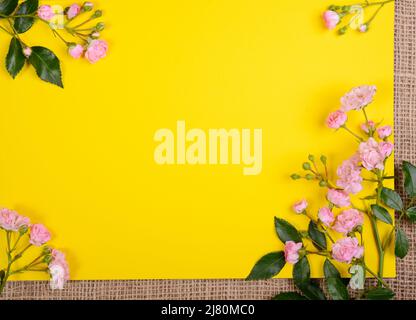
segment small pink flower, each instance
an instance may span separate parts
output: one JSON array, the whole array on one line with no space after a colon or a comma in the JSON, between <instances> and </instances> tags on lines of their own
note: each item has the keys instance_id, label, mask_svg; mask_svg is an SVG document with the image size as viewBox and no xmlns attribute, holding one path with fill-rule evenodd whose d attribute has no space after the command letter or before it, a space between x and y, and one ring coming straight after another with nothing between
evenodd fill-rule
<instances>
[{"instance_id":1,"label":"small pink flower","mask_svg":"<svg viewBox=\"0 0 416 320\"><path fill-rule=\"evenodd\" d=\"M367 122L362 124L361 127L361 128L364 132L369 133L371 128L372 132L373 131L375 130L376 126L375 122L370 120L370 121Z\"/></svg>"},{"instance_id":2,"label":"small pink flower","mask_svg":"<svg viewBox=\"0 0 416 320\"><path fill-rule=\"evenodd\" d=\"M324 12L323 17L324 23L326 28L330 30L334 29L338 24L340 21L340 17L337 12L329 10L328 10Z\"/></svg>"},{"instance_id":3,"label":"small pink flower","mask_svg":"<svg viewBox=\"0 0 416 320\"><path fill-rule=\"evenodd\" d=\"M386 141L381 141L379 145L380 152L385 158L389 157L392 154L394 147L393 143Z\"/></svg>"},{"instance_id":4,"label":"small pink flower","mask_svg":"<svg viewBox=\"0 0 416 320\"><path fill-rule=\"evenodd\" d=\"M58 289L63 290L65 283L70 279L69 271L69 267L64 254L60 250L52 249L52 259L49 265L49 271L51 278L50 286L53 290Z\"/></svg>"},{"instance_id":5,"label":"small pink flower","mask_svg":"<svg viewBox=\"0 0 416 320\"><path fill-rule=\"evenodd\" d=\"M346 235L354 230L359 226L362 226L364 219L362 213L355 209L350 209L342 212L338 215L335 221L333 228L335 231L343 234Z\"/></svg>"},{"instance_id":6,"label":"small pink flower","mask_svg":"<svg viewBox=\"0 0 416 320\"><path fill-rule=\"evenodd\" d=\"M285 258L286 262L292 264L296 264L299 260L299 250L302 248L303 244L301 243L296 243L292 241L287 241L285 244L285 250L284 248Z\"/></svg>"},{"instance_id":7,"label":"small pink flower","mask_svg":"<svg viewBox=\"0 0 416 320\"><path fill-rule=\"evenodd\" d=\"M80 5L76 4L72 4L68 9L67 14L68 19L72 19L78 15L80 13L81 9Z\"/></svg>"},{"instance_id":8,"label":"small pink flower","mask_svg":"<svg viewBox=\"0 0 416 320\"><path fill-rule=\"evenodd\" d=\"M30 220L27 218L18 214L18 213L12 210L6 209L1 209L0 212L0 228L1 228L7 231L18 231L22 228L26 228L30 225Z\"/></svg>"},{"instance_id":9,"label":"small pink flower","mask_svg":"<svg viewBox=\"0 0 416 320\"><path fill-rule=\"evenodd\" d=\"M329 189L327 194L327 198L329 202L330 202L336 206L342 208L342 207L346 207L350 205L350 199L348 194L344 191L343 190Z\"/></svg>"},{"instance_id":10,"label":"small pink flower","mask_svg":"<svg viewBox=\"0 0 416 320\"><path fill-rule=\"evenodd\" d=\"M108 49L108 45L106 41L102 40L94 40L92 41L91 41L86 51L85 56L90 63L94 63L98 62L102 58L106 57Z\"/></svg>"},{"instance_id":11,"label":"small pink flower","mask_svg":"<svg viewBox=\"0 0 416 320\"><path fill-rule=\"evenodd\" d=\"M300 214L304 212L308 206L308 204L306 200L301 200L293 205L293 209L296 213Z\"/></svg>"},{"instance_id":12,"label":"small pink flower","mask_svg":"<svg viewBox=\"0 0 416 320\"><path fill-rule=\"evenodd\" d=\"M350 264L354 258L359 259L363 256L364 252L364 247L360 246L357 238L346 237L337 241L332 248L332 257L337 261L342 263L346 263Z\"/></svg>"},{"instance_id":13,"label":"small pink flower","mask_svg":"<svg viewBox=\"0 0 416 320\"><path fill-rule=\"evenodd\" d=\"M341 110L347 112L351 110L360 110L368 105L372 102L377 89L376 86L369 86L365 85L358 87L354 88L346 94L341 98Z\"/></svg>"},{"instance_id":14,"label":"small pink flower","mask_svg":"<svg viewBox=\"0 0 416 320\"><path fill-rule=\"evenodd\" d=\"M84 47L82 45L78 44L73 44L75 45L70 45L68 49L69 54L75 59L77 59L81 58L84 52Z\"/></svg>"},{"instance_id":15,"label":"small pink flower","mask_svg":"<svg viewBox=\"0 0 416 320\"><path fill-rule=\"evenodd\" d=\"M342 126L344 125L347 120L347 114L344 112L340 110L334 112L329 115L326 121L327 126L330 128L334 129L338 129Z\"/></svg>"},{"instance_id":16,"label":"small pink flower","mask_svg":"<svg viewBox=\"0 0 416 320\"><path fill-rule=\"evenodd\" d=\"M325 226L330 227L334 221L335 220L333 212L327 207L324 207L319 210L318 215L319 219Z\"/></svg>"},{"instance_id":17,"label":"small pink flower","mask_svg":"<svg viewBox=\"0 0 416 320\"><path fill-rule=\"evenodd\" d=\"M54 14L52 7L49 5L43 5L39 7L37 13L38 15L42 20L49 21L55 16L55 12Z\"/></svg>"},{"instance_id":18,"label":"small pink flower","mask_svg":"<svg viewBox=\"0 0 416 320\"><path fill-rule=\"evenodd\" d=\"M384 139L388 137L392 134L392 127L390 126L382 126L384 127L379 127L377 130L378 135L380 139Z\"/></svg>"},{"instance_id":19,"label":"small pink flower","mask_svg":"<svg viewBox=\"0 0 416 320\"><path fill-rule=\"evenodd\" d=\"M373 138L369 138L368 141L360 143L359 150L359 156L361 160L362 164L366 169L370 171L376 169L382 170L384 167L384 161L386 157L381 151L379 145Z\"/></svg>"},{"instance_id":20,"label":"small pink flower","mask_svg":"<svg viewBox=\"0 0 416 320\"><path fill-rule=\"evenodd\" d=\"M339 178L337 181L337 185L342 188L348 193L356 194L362 190L362 183L363 179L361 176L361 169L358 165L359 160L355 155L354 157L343 162L341 166L339 166L337 170L337 174Z\"/></svg>"},{"instance_id":21,"label":"small pink flower","mask_svg":"<svg viewBox=\"0 0 416 320\"><path fill-rule=\"evenodd\" d=\"M368 25L366 24L361 24L358 29L361 33L364 33L368 31Z\"/></svg>"},{"instance_id":22,"label":"small pink flower","mask_svg":"<svg viewBox=\"0 0 416 320\"><path fill-rule=\"evenodd\" d=\"M23 53L26 58L29 58L30 57L32 53L32 49L30 47L26 47L23 49Z\"/></svg>"},{"instance_id":23,"label":"small pink flower","mask_svg":"<svg viewBox=\"0 0 416 320\"><path fill-rule=\"evenodd\" d=\"M31 226L30 235L30 243L35 246L41 246L47 242L51 239L51 235L49 231L46 228L46 227L41 224L35 224Z\"/></svg>"}]
</instances>

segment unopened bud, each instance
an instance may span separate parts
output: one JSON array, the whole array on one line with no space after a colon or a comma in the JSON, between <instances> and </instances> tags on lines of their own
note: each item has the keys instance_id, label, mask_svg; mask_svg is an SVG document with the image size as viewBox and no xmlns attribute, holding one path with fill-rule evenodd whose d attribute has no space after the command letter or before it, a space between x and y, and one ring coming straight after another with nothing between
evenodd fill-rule
<instances>
[{"instance_id":1,"label":"unopened bud","mask_svg":"<svg viewBox=\"0 0 416 320\"><path fill-rule=\"evenodd\" d=\"M306 174L308 175L305 175L305 179L309 181L313 180L314 179L315 179L314 175L310 174Z\"/></svg>"},{"instance_id":2,"label":"unopened bud","mask_svg":"<svg viewBox=\"0 0 416 320\"><path fill-rule=\"evenodd\" d=\"M309 162L304 162L302 166L304 170L310 170L311 168L311 166Z\"/></svg>"},{"instance_id":3,"label":"unopened bud","mask_svg":"<svg viewBox=\"0 0 416 320\"><path fill-rule=\"evenodd\" d=\"M293 180L298 180L302 177L300 175L296 174L292 174L291 177Z\"/></svg>"},{"instance_id":4,"label":"unopened bud","mask_svg":"<svg viewBox=\"0 0 416 320\"><path fill-rule=\"evenodd\" d=\"M322 164L326 165L327 163L327 157L323 155L321 155L320 159L322 163Z\"/></svg>"},{"instance_id":5,"label":"unopened bud","mask_svg":"<svg viewBox=\"0 0 416 320\"><path fill-rule=\"evenodd\" d=\"M103 31L105 28L105 24L102 22L101 22L97 24L95 28L96 31Z\"/></svg>"},{"instance_id":6,"label":"unopened bud","mask_svg":"<svg viewBox=\"0 0 416 320\"><path fill-rule=\"evenodd\" d=\"M94 6L92 2L85 2L82 7L82 10L85 12L91 11L92 10Z\"/></svg>"},{"instance_id":7,"label":"unopened bud","mask_svg":"<svg viewBox=\"0 0 416 320\"><path fill-rule=\"evenodd\" d=\"M98 18L102 16L102 11L101 10L97 10L97 12L96 10L92 16L92 18Z\"/></svg>"}]
</instances>

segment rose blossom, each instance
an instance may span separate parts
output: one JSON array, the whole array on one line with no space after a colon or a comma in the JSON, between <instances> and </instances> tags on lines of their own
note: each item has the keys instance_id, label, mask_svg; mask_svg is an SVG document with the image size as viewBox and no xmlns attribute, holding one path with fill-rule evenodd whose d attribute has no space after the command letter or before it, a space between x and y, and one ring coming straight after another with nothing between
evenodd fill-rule
<instances>
[{"instance_id":1,"label":"rose blossom","mask_svg":"<svg viewBox=\"0 0 416 320\"><path fill-rule=\"evenodd\" d=\"M355 209L350 209L344 211L338 215L332 228L334 230L345 235L346 235L351 232L359 226L361 226L364 222L362 213Z\"/></svg>"},{"instance_id":2,"label":"rose blossom","mask_svg":"<svg viewBox=\"0 0 416 320\"><path fill-rule=\"evenodd\" d=\"M356 194L362 190L362 184L361 184L363 180L361 176L361 168L357 165L358 161L356 156L352 158L347 160L343 162L341 166L339 166L337 170L337 174L339 178L337 181L337 185L342 188L349 193Z\"/></svg>"},{"instance_id":3,"label":"rose blossom","mask_svg":"<svg viewBox=\"0 0 416 320\"><path fill-rule=\"evenodd\" d=\"M364 253L364 247L360 246L357 238L346 237L337 241L332 248L332 256L336 261L350 264L354 258L358 259L362 257Z\"/></svg>"},{"instance_id":4,"label":"rose blossom","mask_svg":"<svg viewBox=\"0 0 416 320\"><path fill-rule=\"evenodd\" d=\"M39 17L43 20L50 21L55 15L51 6L49 5L43 5L39 7L37 13Z\"/></svg>"},{"instance_id":5,"label":"rose blossom","mask_svg":"<svg viewBox=\"0 0 416 320\"><path fill-rule=\"evenodd\" d=\"M30 235L30 242L32 245L39 246L43 245L51 239L51 235L49 231L46 228L46 227L41 224L35 224L31 226Z\"/></svg>"},{"instance_id":6,"label":"rose blossom","mask_svg":"<svg viewBox=\"0 0 416 320\"><path fill-rule=\"evenodd\" d=\"M388 137L392 134L392 127L390 126L382 126L384 127L379 127L377 130L378 135L380 139L384 139Z\"/></svg>"},{"instance_id":7,"label":"rose blossom","mask_svg":"<svg viewBox=\"0 0 416 320\"><path fill-rule=\"evenodd\" d=\"M65 284L69 279L69 268L64 254L60 250L53 249L51 254L53 258L49 264L49 272L51 276L51 280L50 284L52 289L58 289L62 290Z\"/></svg>"},{"instance_id":8,"label":"rose blossom","mask_svg":"<svg viewBox=\"0 0 416 320\"><path fill-rule=\"evenodd\" d=\"M293 205L293 209L296 213L300 214L304 212L308 206L308 204L306 200L301 200Z\"/></svg>"},{"instance_id":9,"label":"rose blossom","mask_svg":"<svg viewBox=\"0 0 416 320\"><path fill-rule=\"evenodd\" d=\"M362 124L361 127L361 128L364 132L368 133L370 132L370 128L373 132L376 127L376 125L374 121L371 120L367 122Z\"/></svg>"},{"instance_id":10,"label":"rose blossom","mask_svg":"<svg viewBox=\"0 0 416 320\"><path fill-rule=\"evenodd\" d=\"M320 209L318 213L318 217L319 219L325 226L330 227L330 226L334 221L335 220L333 212L327 207L324 207Z\"/></svg>"},{"instance_id":11,"label":"rose blossom","mask_svg":"<svg viewBox=\"0 0 416 320\"><path fill-rule=\"evenodd\" d=\"M12 210L6 209L1 209L0 212L0 227L5 230L8 231L18 231L22 228L26 228L29 226L30 222L29 218L20 215L16 212Z\"/></svg>"},{"instance_id":12,"label":"rose blossom","mask_svg":"<svg viewBox=\"0 0 416 320\"><path fill-rule=\"evenodd\" d=\"M381 142L380 141L379 147L381 154L386 158L388 157L392 154L394 147L393 143L389 142L383 142L385 141Z\"/></svg>"},{"instance_id":13,"label":"rose blossom","mask_svg":"<svg viewBox=\"0 0 416 320\"><path fill-rule=\"evenodd\" d=\"M80 5L76 4L72 4L68 9L67 14L68 19L73 19L75 17L80 13L81 9Z\"/></svg>"},{"instance_id":14,"label":"rose blossom","mask_svg":"<svg viewBox=\"0 0 416 320\"><path fill-rule=\"evenodd\" d=\"M366 169L370 171L376 169L380 169L380 170L384 169L384 161L386 157L381 151L378 143L373 138L369 138L368 141L360 143L359 150L359 155L363 165Z\"/></svg>"},{"instance_id":15,"label":"rose blossom","mask_svg":"<svg viewBox=\"0 0 416 320\"><path fill-rule=\"evenodd\" d=\"M350 199L348 194L344 191L343 190L329 189L327 195L327 199L333 204L338 207L346 207L350 205Z\"/></svg>"},{"instance_id":16,"label":"rose blossom","mask_svg":"<svg viewBox=\"0 0 416 320\"><path fill-rule=\"evenodd\" d=\"M323 17L324 23L326 28L330 30L334 29L338 24L340 21L340 17L337 12L330 10L328 10L324 12Z\"/></svg>"},{"instance_id":17,"label":"rose blossom","mask_svg":"<svg viewBox=\"0 0 416 320\"><path fill-rule=\"evenodd\" d=\"M92 41L91 41L86 51L85 56L90 63L95 63L106 56L108 49L108 43L102 40L94 40Z\"/></svg>"},{"instance_id":18,"label":"rose blossom","mask_svg":"<svg viewBox=\"0 0 416 320\"><path fill-rule=\"evenodd\" d=\"M70 45L68 49L69 54L75 59L78 59L83 55L84 51L84 47L82 45L78 44L72 44L74 45Z\"/></svg>"},{"instance_id":19,"label":"rose blossom","mask_svg":"<svg viewBox=\"0 0 416 320\"><path fill-rule=\"evenodd\" d=\"M303 244L301 243L297 243L293 241L287 241L285 244L284 255L285 253L285 258L286 262L291 264L295 264L298 262L299 258L299 250L302 248Z\"/></svg>"},{"instance_id":20,"label":"rose blossom","mask_svg":"<svg viewBox=\"0 0 416 320\"><path fill-rule=\"evenodd\" d=\"M354 88L346 94L341 98L341 109L346 112L352 110L359 110L365 107L373 101L373 98L376 92L376 86L368 86L364 85L359 87Z\"/></svg>"},{"instance_id":21,"label":"rose blossom","mask_svg":"<svg viewBox=\"0 0 416 320\"><path fill-rule=\"evenodd\" d=\"M26 58L29 58L30 57L32 53L32 49L30 47L26 47L23 49L23 53Z\"/></svg>"},{"instance_id":22,"label":"rose blossom","mask_svg":"<svg viewBox=\"0 0 416 320\"><path fill-rule=\"evenodd\" d=\"M344 125L347 120L347 116L346 113L340 110L334 112L329 115L326 121L327 126L332 129L338 129L342 126Z\"/></svg>"}]
</instances>

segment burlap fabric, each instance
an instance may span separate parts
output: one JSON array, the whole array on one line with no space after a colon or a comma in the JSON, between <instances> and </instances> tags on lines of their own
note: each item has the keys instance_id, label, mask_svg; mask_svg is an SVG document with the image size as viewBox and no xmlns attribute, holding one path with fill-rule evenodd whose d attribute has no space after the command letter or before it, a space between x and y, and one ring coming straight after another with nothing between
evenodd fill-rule
<instances>
[{"instance_id":1,"label":"burlap fabric","mask_svg":"<svg viewBox=\"0 0 416 320\"><path fill-rule=\"evenodd\" d=\"M50 292L48 282L16 282L8 284L3 298L8 299L268 299L276 293L294 289L291 280L275 280L255 282L247 282L240 280L146 280L142 281L134 280L132 281L73 281L69 283L65 290L58 292ZM395 105L396 163L399 164L403 160L409 160L416 164L416 20L416 0L396 0L395 69ZM398 278L388 282L397 294L397 299L416 299L416 275L415 246L416 242L415 227L405 222L402 226L410 237L410 254L403 260L397 260ZM397 181L398 187L401 192L401 181Z\"/></svg>"}]
</instances>

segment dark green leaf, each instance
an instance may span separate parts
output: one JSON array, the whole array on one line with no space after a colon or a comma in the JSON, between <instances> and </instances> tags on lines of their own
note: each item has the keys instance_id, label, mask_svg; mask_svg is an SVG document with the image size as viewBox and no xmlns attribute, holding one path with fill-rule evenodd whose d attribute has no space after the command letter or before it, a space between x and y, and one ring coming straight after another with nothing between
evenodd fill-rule
<instances>
[{"instance_id":1,"label":"dark green leaf","mask_svg":"<svg viewBox=\"0 0 416 320\"><path fill-rule=\"evenodd\" d=\"M385 208L375 204L374 203L371 207L373 213L376 218L388 224L393 224L392 218L390 214Z\"/></svg>"},{"instance_id":2,"label":"dark green leaf","mask_svg":"<svg viewBox=\"0 0 416 320\"><path fill-rule=\"evenodd\" d=\"M302 296L302 295L295 292L284 292L286 293L281 293L272 298L272 300L307 300L306 297Z\"/></svg>"},{"instance_id":3,"label":"dark green leaf","mask_svg":"<svg viewBox=\"0 0 416 320\"><path fill-rule=\"evenodd\" d=\"M411 197L415 197L416 195L416 167L414 166L410 163L404 160L403 164L404 184L406 193Z\"/></svg>"},{"instance_id":4,"label":"dark green leaf","mask_svg":"<svg viewBox=\"0 0 416 320\"><path fill-rule=\"evenodd\" d=\"M383 188L381 192L381 198L384 204L393 209L400 211L403 209L403 203L401 198L398 193L393 190L387 188Z\"/></svg>"},{"instance_id":5,"label":"dark green leaf","mask_svg":"<svg viewBox=\"0 0 416 320\"><path fill-rule=\"evenodd\" d=\"M407 237L405 233L401 228L397 228L396 234L395 251L395 255L398 257L402 259L407 255L409 247L409 242Z\"/></svg>"},{"instance_id":6,"label":"dark green leaf","mask_svg":"<svg viewBox=\"0 0 416 320\"><path fill-rule=\"evenodd\" d=\"M371 300L389 300L395 297L395 293L389 289L385 288L373 288L366 292L365 297L366 299Z\"/></svg>"},{"instance_id":7,"label":"dark green leaf","mask_svg":"<svg viewBox=\"0 0 416 320\"><path fill-rule=\"evenodd\" d=\"M309 262L306 256L305 256L297 262L294 266L293 271L293 278L296 285L298 286L304 283L306 283L310 281L310 267Z\"/></svg>"},{"instance_id":8,"label":"dark green leaf","mask_svg":"<svg viewBox=\"0 0 416 320\"><path fill-rule=\"evenodd\" d=\"M411 222L416 222L416 207L411 207L413 208L409 208L406 212L407 217L408 217Z\"/></svg>"},{"instance_id":9,"label":"dark green leaf","mask_svg":"<svg viewBox=\"0 0 416 320\"><path fill-rule=\"evenodd\" d=\"M21 44L17 38L13 37L11 40L7 56L6 57L6 66L7 70L12 77L15 78L22 69L25 63L26 59L23 53L23 49Z\"/></svg>"},{"instance_id":10,"label":"dark green leaf","mask_svg":"<svg viewBox=\"0 0 416 320\"><path fill-rule=\"evenodd\" d=\"M15 10L18 4L18 0L0 0L0 14L3 15L11 15Z\"/></svg>"},{"instance_id":11,"label":"dark green leaf","mask_svg":"<svg viewBox=\"0 0 416 320\"><path fill-rule=\"evenodd\" d=\"M39 1L37 0L28 0L20 4L16 12L16 15L30 15L34 14L37 10L39 5ZM34 23L34 18L30 17L19 17L15 19L14 25L14 29L19 33L23 33L27 31L31 28Z\"/></svg>"},{"instance_id":12,"label":"dark green leaf","mask_svg":"<svg viewBox=\"0 0 416 320\"><path fill-rule=\"evenodd\" d=\"M285 260L284 251L278 252L270 253L261 258L255 265L246 280L261 280L273 278L275 276L280 272L285 265L286 261Z\"/></svg>"},{"instance_id":13,"label":"dark green leaf","mask_svg":"<svg viewBox=\"0 0 416 320\"><path fill-rule=\"evenodd\" d=\"M0 270L0 286L5 276L5 271L4 270Z\"/></svg>"},{"instance_id":14,"label":"dark green leaf","mask_svg":"<svg viewBox=\"0 0 416 320\"><path fill-rule=\"evenodd\" d=\"M331 263L329 259L326 259L324 265L324 272L325 278L335 277L337 278L341 278L341 276L339 272L335 266Z\"/></svg>"},{"instance_id":15,"label":"dark green leaf","mask_svg":"<svg viewBox=\"0 0 416 320\"><path fill-rule=\"evenodd\" d=\"M311 221L310 221L308 229L308 233L315 247L319 250L326 250L327 248L327 243L325 234L318 229L318 227L315 222Z\"/></svg>"},{"instance_id":16,"label":"dark green leaf","mask_svg":"<svg viewBox=\"0 0 416 320\"><path fill-rule=\"evenodd\" d=\"M324 294L317 284L316 284L312 282L307 282L297 286L305 296L307 298L310 300L326 300L326 298Z\"/></svg>"},{"instance_id":17,"label":"dark green leaf","mask_svg":"<svg viewBox=\"0 0 416 320\"><path fill-rule=\"evenodd\" d=\"M32 47L32 53L29 59L30 63L34 66L38 76L43 80L51 83L63 88L63 84L61 79L61 75L60 62L54 53L48 49L43 47L38 46L36 47Z\"/></svg>"},{"instance_id":18,"label":"dark green leaf","mask_svg":"<svg viewBox=\"0 0 416 320\"><path fill-rule=\"evenodd\" d=\"M275 228L278 236L280 240L284 243L288 241L293 241L297 243L303 242L302 241L301 236L294 226L292 225L288 222L282 219L276 218L275 219Z\"/></svg>"}]
</instances>

